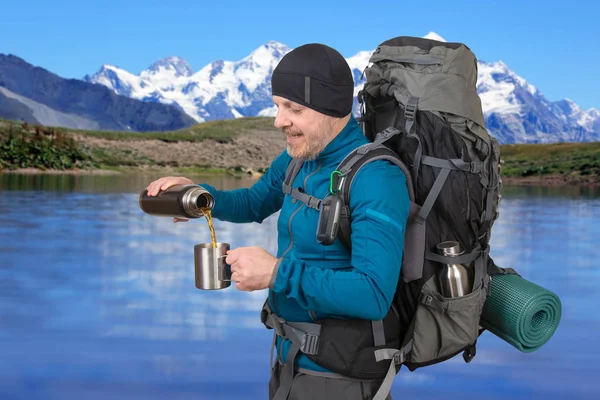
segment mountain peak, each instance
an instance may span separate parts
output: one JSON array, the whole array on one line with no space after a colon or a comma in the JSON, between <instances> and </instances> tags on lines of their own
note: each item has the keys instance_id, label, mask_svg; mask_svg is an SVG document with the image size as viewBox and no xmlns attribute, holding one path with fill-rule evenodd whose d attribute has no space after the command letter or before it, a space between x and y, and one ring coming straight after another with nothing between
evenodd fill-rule
<instances>
[{"instance_id":1,"label":"mountain peak","mask_svg":"<svg viewBox=\"0 0 600 400\"><path fill-rule=\"evenodd\" d=\"M285 54L291 50L288 46L282 43L272 40L268 41L268 42L254 50L251 54L241 61L253 61L259 64L264 64L262 63L268 62L272 59L279 61Z\"/></svg>"},{"instance_id":2,"label":"mountain peak","mask_svg":"<svg viewBox=\"0 0 600 400\"><path fill-rule=\"evenodd\" d=\"M507 70L509 69L507 65L501 60L500 59L497 63L496 61L496 65L498 65L498 66Z\"/></svg>"},{"instance_id":3,"label":"mountain peak","mask_svg":"<svg viewBox=\"0 0 600 400\"><path fill-rule=\"evenodd\" d=\"M151 65L148 69L149 71L157 73L162 69L175 71L175 76L183 76L187 77L193 75L193 70L189 63L185 60L179 57L171 56L160 59Z\"/></svg>"},{"instance_id":4,"label":"mountain peak","mask_svg":"<svg viewBox=\"0 0 600 400\"><path fill-rule=\"evenodd\" d=\"M442 42L446 42L446 40L438 34L432 31L426 35L422 38L434 40Z\"/></svg>"},{"instance_id":5,"label":"mountain peak","mask_svg":"<svg viewBox=\"0 0 600 400\"><path fill-rule=\"evenodd\" d=\"M264 47L272 49L288 50L289 48L288 46L280 42L273 40L269 40L268 42L264 44Z\"/></svg>"},{"instance_id":6,"label":"mountain peak","mask_svg":"<svg viewBox=\"0 0 600 400\"><path fill-rule=\"evenodd\" d=\"M119 66L115 66L108 64L103 64L100 68L98 72L109 71L113 71L120 68L117 67Z\"/></svg>"}]
</instances>

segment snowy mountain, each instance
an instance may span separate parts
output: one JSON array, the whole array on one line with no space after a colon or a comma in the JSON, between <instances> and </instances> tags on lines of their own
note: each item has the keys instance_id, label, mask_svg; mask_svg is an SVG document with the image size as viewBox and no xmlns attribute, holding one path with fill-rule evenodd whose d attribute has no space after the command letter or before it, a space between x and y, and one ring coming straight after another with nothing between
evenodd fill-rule
<instances>
[{"instance_id":1,"label":"snowy mountain","mask_svg":"<svg viewBox=\"0 0 600 400\"><path fill-rule=\"evenodd\" d=\"M209 120L235 118L246 116L271 115L274 111L270 93L270 77L274 68L283 56L291 49L280 43L271 41L257 49L241 61L235 62L217 60L194 73L187 62L177 57L170 57L158 61L149 68L136 75L113 66L105 65L93 76L85 76L84 81L101 84L111 89L116 93L144 101L150 101L176 105L199 122Z\"/></svg>"},{"instance_id":2,"label":"snowy mountain","mask_svg":"<svg viewBox=\"0 0 600 400\"><path fill-rule=\"evenodd\" d=\"M158 61L137 75L110 65L105 65L93 76L85 75L84 81L100 84L107 87L116 93L146 102L157 102L174 105L199 122L248 116L274 116L276 110L271 100L270 80L273 69L290 48L276 41L270 41L255 50L245 58L237 62L217 60L194 73L190 65L180 57L169 57ZM501 61L490 63L479 61L477 90L481 98L488 130L502 143L527 143L569 141L600 141L600 111L593 109L585 111L569 100L554 102L547 100L541 92L511 70ZM347 59L355 78L355 97L364 82L361 76L372 52L362 51ZM438 34L431 32L425 38L444 41ZM355 98L354 113L359 116L358 104Z\"/></svg>"},{"instance_id":3,"label":"snowy mountain","mask_svg":"<svg viewBox=\"0 0 600 400\"><path fill-rule=\"evenodd\" d=\"M136 100L128 96L121 96L103 86L87 83L77 79L64 79L42 68L34 66L17 56L0 54L0 118L50 126L60 126L78 129L97 130L141 131L160 131L180 129L194 124L196 121L178 108L159 103L150 103ZM121 80L116 78L111 82L117 86Z\"/></svg>"},{"instance_id":4,"label":"snowy mountain","mask_svg":"<svg viewBox=\"0 0 600 400\"><path fill-rule=\"evenodd\" d=\"M565 100L554 102L548 101L539 90L517 75L502 62L490 63L479 61L477 91L481 99L485 117L487 130L502 143L530 143L584 141L600 141L600 113L596 110L582 111L573 101Z\"/></svg>"}]
</instances>

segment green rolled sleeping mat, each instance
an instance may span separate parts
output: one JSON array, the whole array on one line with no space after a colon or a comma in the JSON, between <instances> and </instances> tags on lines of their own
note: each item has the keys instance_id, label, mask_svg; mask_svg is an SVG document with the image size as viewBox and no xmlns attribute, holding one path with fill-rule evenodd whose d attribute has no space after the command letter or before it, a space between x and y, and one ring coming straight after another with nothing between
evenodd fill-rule
<instances>
[{"instance_id":1,"label":"green rolled sleeping mat","mask_svg":"<svg viewBox=\"0 0 600 400\"><path fill-rule=\"evenodd\" d=\"M492 275L491 286L491 291L484 304L479 325L513 346L522 352L528 353L537 350L549 340L557 329L561 318L562 308L561 302L556 294L517 275L511 274Z\"/></svg>"}]
</instances>

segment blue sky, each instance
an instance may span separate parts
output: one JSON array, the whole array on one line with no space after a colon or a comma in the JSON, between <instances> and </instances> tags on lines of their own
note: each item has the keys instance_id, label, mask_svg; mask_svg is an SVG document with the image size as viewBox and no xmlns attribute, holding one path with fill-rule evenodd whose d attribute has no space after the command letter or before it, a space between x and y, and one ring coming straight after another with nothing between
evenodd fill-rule
<instances>
[{"instance_id":1,"label":"blue sky","mask_svg":"<svg viewBox=\"0 0 600 400\"><path fill-rule=\"evenodd\" d=\"M576 0L567 1L464 1L350 1L265 1L181 0L174 2L147 0L107 0L92 2L65 0L47 1L32 0L3 2L0 20L0 53L13 54L66 78L81 78L86 74L94 74L103 63L115 65L137 74L158 59L173 55L186 59L196 71L216 59L237 61L269 40L276 40L292 47L311 42L327 43L348 58L361 50L372 50L382 41L399 35L423 36L432 30L448 40L466 43L481 61L503 61L518 74L542 91L551 101L569 97L584 109L600 107L600 2Z\"/></svg>"}]
</instances>

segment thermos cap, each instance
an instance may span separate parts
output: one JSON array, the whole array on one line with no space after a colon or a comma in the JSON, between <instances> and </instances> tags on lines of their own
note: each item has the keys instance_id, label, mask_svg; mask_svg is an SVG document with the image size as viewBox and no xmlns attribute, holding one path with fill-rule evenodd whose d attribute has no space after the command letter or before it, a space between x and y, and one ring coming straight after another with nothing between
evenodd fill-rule
<instances>
[{"instance_id":1,"label":"thermos cap","mask_svg":"<svg viewBox=\"0 0 600 400\"><path fill-rule=\"evenodd\" d=\"M464 252L461 248L459 242L455 241L445 241L440 243L436 246L440 254L444 256L457 256L463 254Z\"/></svg>"}]
</instances>

